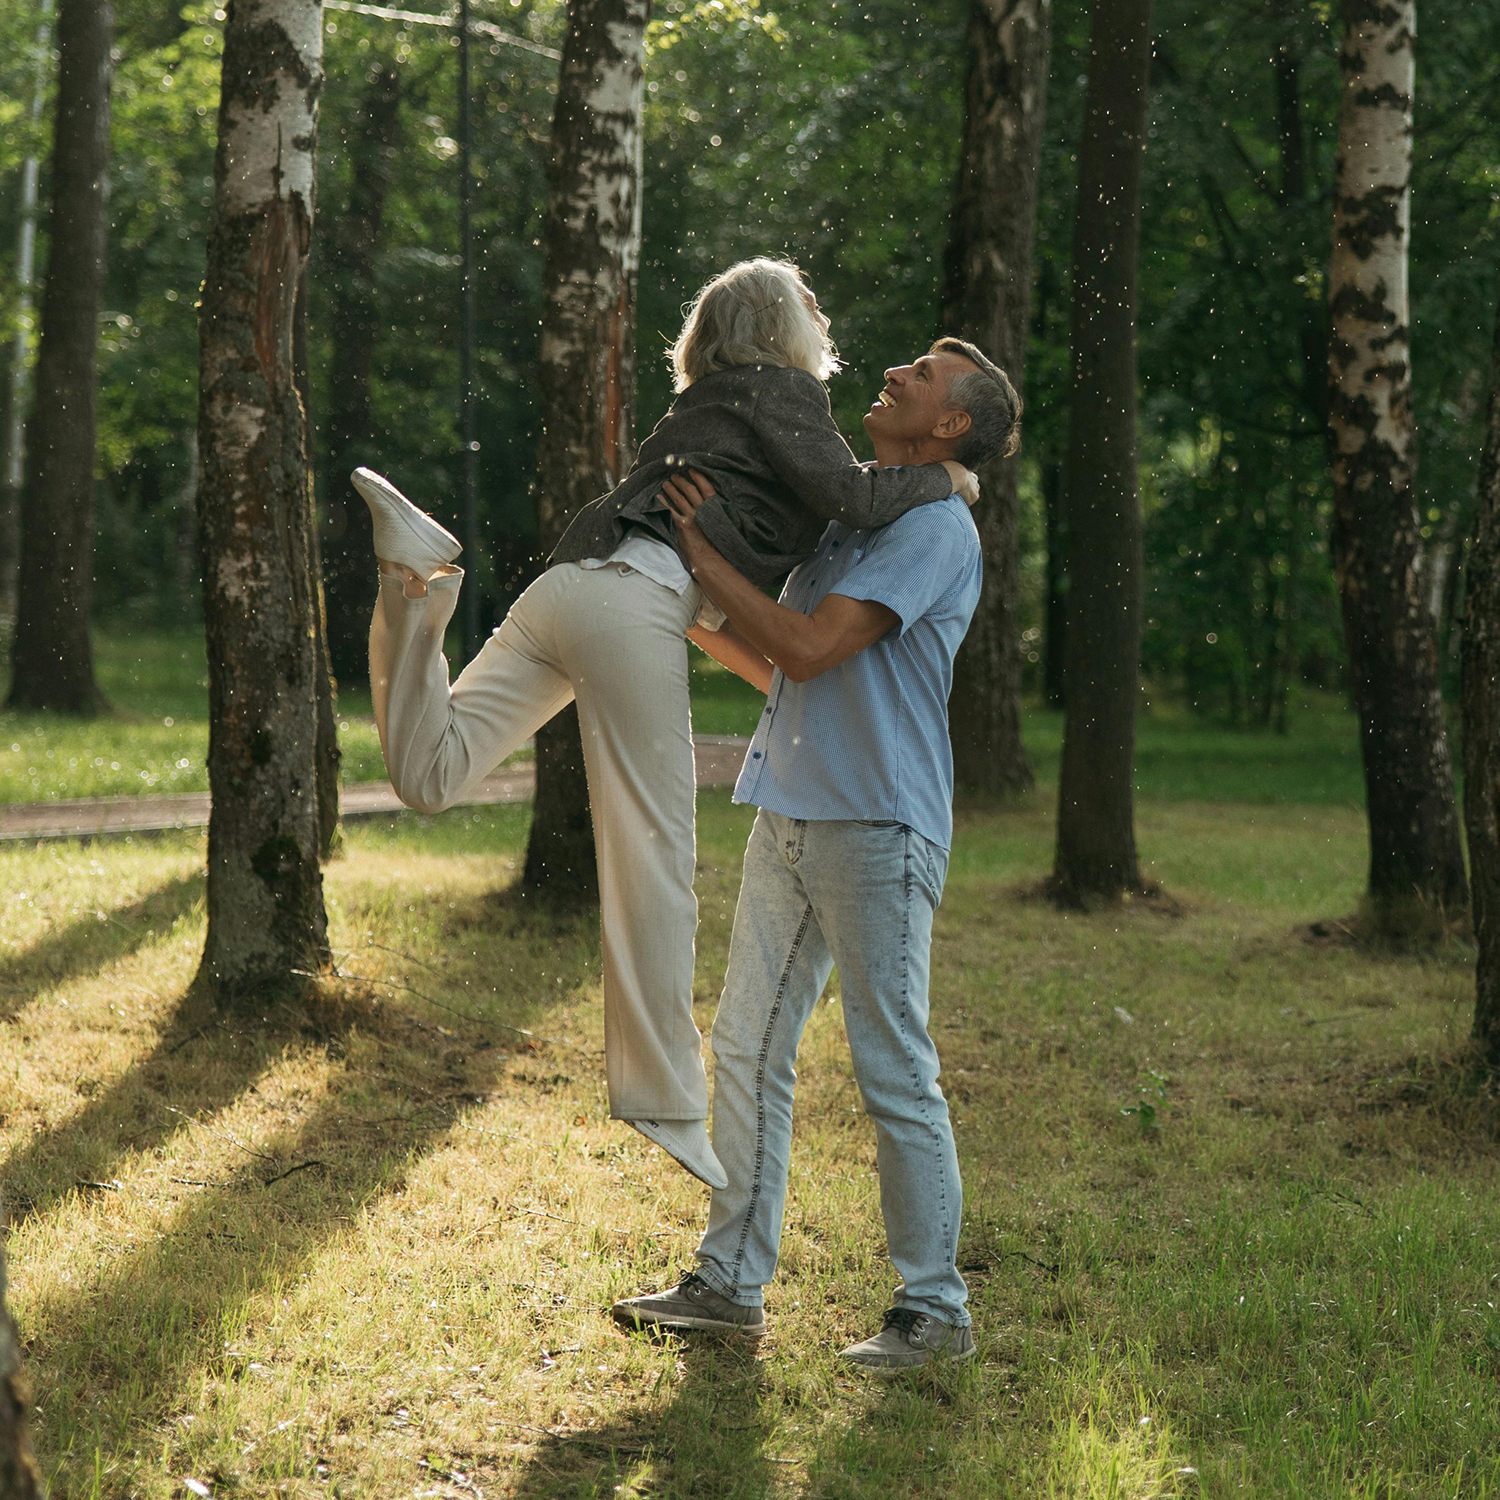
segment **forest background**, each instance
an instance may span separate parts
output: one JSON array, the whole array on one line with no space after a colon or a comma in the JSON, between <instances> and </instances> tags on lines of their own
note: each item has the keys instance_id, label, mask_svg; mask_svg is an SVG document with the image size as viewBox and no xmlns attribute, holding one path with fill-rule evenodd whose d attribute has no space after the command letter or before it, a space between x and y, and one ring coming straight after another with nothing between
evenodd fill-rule
<instances>
[{"instance_id":1,"label":"forest background","mask_svg":"<svg viewBox=\"0 0 1500 1500\"><path fill-rule=\"evenodd\" d=\"M1140 368L1148 613L1143 654L1150 697L1175 697L1215 720L1290 728L1301 690L1338 690L1347 672L1327 544L1332 500L1326 449L1326 283L1338 81L1334 6L1237 3L1214 7L1164 0L1157 6L1141 244ZM665 349L695 288L737 257L786 252L802 263L830 316L848 368L831 383L835 414L861 450L857 423L887 363L912 356L934 335L961 128L965 6L957 0L916 8L891 0L834 8L808 0L662 0L648 34L637 432L649 431L671 400ZM335 370L366 369L381 468L441 516L456 520L460 501L456 49L448 29L329 8L309 317L319 501L339 511L348 492L325 437ZM211 5L119 0L108 282L102 340L95 618L119 631L188 625L201 617L194 510L198 290L211 195L222 14ZM1426 576L1450 702L1455 701L1463 551L1475 499L1499 225L1500 17L1459 0L1424 5L1418 54L1411 252L1412 336ZM564 5L507 0L474 9L537 50L494 41L474 48L479 479L486 620L501 613L535 566L534 497L545 161ZM1046 135L1042 151L1022 477L1020 605L1029 693L1048 687L1048 601L1059 589L1057 499L1065 439L1069 250L1089 13L1081 2L1056 6ZM35 17L23 6L0 12L0 180L15 182L26 154L47 158L46 121L29 122ZM0 338L12 338L21 312L14 267L18 196L0 197ZM371 340L336 316L354 255L367 257L378 316ZM14 576L14 520L6 516L0 577Z\"/></svg>"},{"instance_id":2,"label":"forest background","mask_svg":"<svg viewBox=\"0 0 1500 1500\"><path fill-rule=\"evenodd\" d=\"M307 319L224 209L238 166L213 147L225 31L266 99L293 79L307 151L316 72L267 27L246 47L246 7L118 0L93 568L102 716L4 712L0 802L208 785L196 758L215 714L214 833L196 831L6 849L0 962L8 1293L0 1261L0 1498L32 1379L41 1469L59 1496L293 1493L560 1496L979 1496L1154 1497L1219 1494L1477 1496L1497 1493L1496 1151L1500 1014L1500 768L1466 755L1476 969L1441 710L1425 676L1430 605L1448 704L1463 655L1464 752L1500 746L1500 395L1483 415L1500 218L1500 11L1444 0L1420 7L1410 268L1420 550L1402 489L1349 505L1356 444L1341 447L1337 527L1326 433L1349 427L1356 338L1404 377L1404 245L1357 285L1344 251L1399 224L1406 154L1362 151L1379 132L1340 107L1340 20L1392 28L1363 58L1407 57L1409 7L1237 0L1215 7L1094 0L1094 20L1132 23L1090 49L1083 3L1055 4L1030 309L1017 614L984 615L973 637L1023 642L1026 740L1047 792L1067 697L1053 881L1037 886L1054 835L1044 797L963 798L936 946L932 1005L968 1183L961 1252L983 1356L956 1380L877 1393L848 1381L831 1351L867 1328L882 1277L876 1171L832 1002L806 1037L794 1189L766 1357L625 1339L599 1313L691 1257L702 1194L605 1116L595 914L580 909L584 790L542 734L535 804L315 827L335 760L317 643L304 479L315 468L345 781L383 777L363 690L369 543L346 471L370 461L457 527L462 489L459 72L451 18L344 0L298 0L303 44L326 32ZM966 191L959 170L964 78L986 49L964 25L1003 6L661 1L648 32L637 431L649 430L671 399L664 351L695 288L740 255L787 251L806 267L849 361L831 393L851 437L888 361L912 356L946 323ZM558 276L558 230L588 240L557 202L632 204L634 172L568 176L563 4L474 0L479 536L466 559L492 619L530 575L569 478L613 471L580 435L608 399L558 353L561 289L584 284L607 311L635 242L622 231L590 279ZM0 15L0 337L29 328L13 261L26 161L50 158L37 0ZM255 363L220 315L247 286L278 291L279 429L241 473L281 482L228 486L214 380ZM705 1029L724 964L748 812L720 790L699 797L697 1000ZM88 653L42 624L66 503L28 488L26 577L15 609L15 497L0 503L0 616L52 648L47 687ZM1143 160L1131 129L1099 130L1101 96L1138 92L1151 53L1137 363L1127 319L1134 236L1098 158ZM1138 372L1146 568L1145 715L1136 721L1134 472L1106 496L1078 453L1137 446L1131 372ZM198 524L210 568L270 560L250 609L224 629L224 589L200 598ZM957 760L975 704L1015 686L971 641L953 698ZM693 705L700 732L748 727L754 695L704 670ZM63 235L37 255L93 344L94 310L53 252L85 243ZM313 444L289 392L305 330ZM989 597L1008 606L1009 538L988 553ZM1112 385L1079 377L1090 352L1127 350ZM1369 817L1361 806L1350 679L1358 677ZM1370 91L1405 142L1404 86ZM82 426L62 385L34 408ZM1007 512L1001 465L981 531ZM109 7L73 0L63 16L99 22ZM59 421L47 452L87 451ZM1346 643L1327 538L1338 535ZM1055 620L1073 631L1062 683ZM1013 749L981 722L991 762Z\"/></svg>"}]
</instances>

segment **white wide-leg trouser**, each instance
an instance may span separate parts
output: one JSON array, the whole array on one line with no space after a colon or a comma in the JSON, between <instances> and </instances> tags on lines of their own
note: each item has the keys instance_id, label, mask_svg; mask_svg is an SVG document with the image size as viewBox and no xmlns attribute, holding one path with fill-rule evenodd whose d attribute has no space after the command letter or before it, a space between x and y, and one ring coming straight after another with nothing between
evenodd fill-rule
<instances>
[{"instance_id":1,"label":"white wide-leg trouser","mask_svg":"<svg viewBox=\"0 0 1500 1500\"><path fill-rule=\"evenodd\" d=\"M611 1112L616 1119L703 1120L708 1112L701 1039L691 1012L696 906L692 885L695 863L695 787L685 634L702 603L696 584L682 596L619 563L590 570L568 563L551 568L529 588L451 688L442 640L460 595L459 571L430 579L425 598L407 598L400 579L383 574L369 640L374 713L390 778L402 802L422 812L450 807L572 699L578 706L599 865L607 1071Z\"/></svg>"}]
</instances>

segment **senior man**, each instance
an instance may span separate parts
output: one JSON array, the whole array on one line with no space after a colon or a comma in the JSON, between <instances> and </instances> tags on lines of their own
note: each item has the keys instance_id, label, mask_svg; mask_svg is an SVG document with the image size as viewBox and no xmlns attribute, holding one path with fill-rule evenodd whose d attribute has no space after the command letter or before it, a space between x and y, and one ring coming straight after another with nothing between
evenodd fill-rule
<instances>
[{"instance_id":1,"label":"senior man","mask_svg":"<svg viewBox=\"0 0 1500 1500\"><path fill-rule=\"evenodd\" d=\"M763 1335L763 1291L777 1260L789 1160L796 1049L808 1019L836 962L854 1074L876 1131L881 1203L889 1254L902 1280L877 1334L841 1352L842 1360L882 1376L975 1354L965 1284L955 1265L962 1203L958 1159L927 1021L930 931L944 883L952 828L952 762L946 721L953 660L981 593L981 552L968 507L957 497L916 509L879 531L830 524L815 555L792 574L778 604L760 592L714 551L693 518L712 490L696 475L668 482L667 495L694 578L728 618L724 631L691 633L694 641L769 695L734 795L760 808L747 849L725 985L712 1031L715 1071L712 1142L730 1181L715 1191L696 1266L674 1289L618 1302L612 1314L627 1326ZM894 368L863 422L882 466L953 459L969 467L1016 450L1020 403L1006 375L970 343L945 337L911 364Z\"/></svg>"}]
</instances>

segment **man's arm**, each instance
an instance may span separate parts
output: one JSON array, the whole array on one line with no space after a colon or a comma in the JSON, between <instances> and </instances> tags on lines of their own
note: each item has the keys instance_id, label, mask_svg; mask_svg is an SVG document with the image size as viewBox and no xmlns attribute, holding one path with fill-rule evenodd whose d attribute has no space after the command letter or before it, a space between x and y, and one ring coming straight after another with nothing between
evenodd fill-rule
<instances>
[{"instance_id":1,"label":"man's arm","mask_svg":"<svg viewBox=\"0 0 1500 1500\"><path fill-rule=\"evenodd\" d=\"M713 492L698 476L668 479L662 494L673 514L678 536L694 577L735 628L743 642L794 682L807 682L854 656L899 625L899 616L883 604L830 594L808 616L772 601L726 561L703 534L696 521L696 511Z\"/></svg>"}]
</instances>

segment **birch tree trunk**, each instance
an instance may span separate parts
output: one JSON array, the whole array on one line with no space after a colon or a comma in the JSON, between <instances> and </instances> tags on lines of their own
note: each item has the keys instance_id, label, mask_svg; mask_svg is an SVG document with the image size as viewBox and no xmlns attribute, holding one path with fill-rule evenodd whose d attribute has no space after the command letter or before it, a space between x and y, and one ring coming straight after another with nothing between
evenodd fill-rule
<instances>
[{"instance_id":1,"label":"birch tree trunk","mask_svg":"<svg viewBox=\"0 0 1500 1500\"><path fill-rule=\"evenodd\" d=\"M1376 925L1399 937L1428 908L1462 908L1467 890L1436 663L1435 629L1421 590L1421 544L1414 490L1416 460L1409 347L1408 258L1415 14L1413 0L1344 0L1341 97L1330 282L1329 421L1334 497L1332 549L1360 724L1370 839L1369 896Z\"/></svg>"},{"instance_id":2,"label":"birch tree trunk","mask_svg":"<svg viewBox=\"0 0 1500 1500\"><path fill-rule=\"evenodd\" d=\"M326 861L335 855L339 841L340 774L342 751L338 741L336 688L329 655L328 628L323 566L312 477L314 470L313 420L309 365L308 296L307 276L305 270L297 292L294 313L294 377L303 415L303 457L308 474L306 531L308 542L309 595L313 618L314 654L315 735L314 754L320 859Z\"/></svg>"},{"instance_id":3,"label":"birch tree trunk","mask_svg":"<svg viewBox=\"0 0 1500 1500\"><path fill-rule=\"evenodd\" d=\"M323 488L324 529L321 537L327 610L329 653L335 677L342 683L363 681L368 672L368 637L376 573L367 508L353 490L349 475L360 464L384 470L370 398L380 312L374 280L393 158L400 136L401 75L397 65L381 58L369 68L358 107L341 143L349 166L349 193L344 211L335 217L325 213L318 243L331 281L330 330L333 344Z\"/></svg>"},{"instance_id":4,"label":"birch tree trunk","mask_svg":"<svg viewBox=\"0 0 1500 1500\"><path fill-rule=\"evenodd\" d=\"M1148 72L1151 49L1150 0L1094 0L1076 215L1072 247L1073 289L1069 443L1065 475L1065 508L1069 559L1065 651L1065 726L1060 778L1053 893L1065 904L1118 896L1141 885L1133 825L1133 749L1143 607L1143 533L1136 458L1136 315L1141 173L1145 147Z\"/></svg>"},{"instance_id":5,"label":"birch tree trunk","mask_svg":"<svg viewBox=\"0 0 1500 1500\"><path fill-rule=\"evenodd\" d=\"M9 707L90 716L108 707L95 681L89 623L93 560L97 333L105 275L113 23L111 0L60 0L57 34L59 69L53 149L48 259L31 417L27 425L20 515L20 549Z\"/></svg>"},{"instance_id":6,"label":"birch tree trunk","mask_svg":"<svg viewBox=\"0 0 1500 1500\"><path fill-rule=\"evenodd\" d=\"M583 504L616 486L628 468L633 454L634 360L634 299L640 240L644 30L649 16L650 0L570 0L553 126L544 243L541 393L544 423L538 451L537 498L539 540L545 555ZM536 799L522 884L531 889L597 899L594 845L576 711L571 707L537 734Z\"/></svg>"},{"instance_id":7,"label":"birch tree trunk","mask_svg":"<svg viewBox=\"0 0 1500 1500\"><path fill-rule=\"evenodd\" d=\"M38 213L39 161L33 145L22 163L15 268L16 322L10 346L10 366L0 390L0 552L0 616L13 619L15 611L19 544L19 505L23 474L23 431L28 381L27 360L33 299L35 243ZM35 37L34 79L28 113L30 127L37 128L41 120L51 68L52 0L39 0Z\"/></svg>"},{"instance_id":8,"label":"birch tree trunk","mask_svg":"<svg viewBox=\"0 0 1500 1500\"><path fill-rule=\"evenodd\" d=\"M1491 1063L1500 1064L1500 313L1497 309L1492 359L1487 434L1481 461L1475 528L1466 565L1466 595L1462 642L1462 692L1465 789L1464 802L1472 879L1474 925L1478 948L1474 1034Z\"/></svg>"},{"instance_id":9,"label":"birch tree trunk","mask_svg":"<svg viewBox=\"0 0 1500 1500\"><path fill-rule=\"evenodd\" d=\"M0 1210L0 1500L39 1500L43 1492L40 1473L32 1452L29 1431L30 1398L22 1368L20 1346L6 1306L6 1271L3 1235L4 1215Z\"/></svg>"},{"instance_id":10,"label":"birch tree trunk","mask_svg":"<svg viewBox=\"0 0 1500 1500\"><path fill-rule=\"evenodd\" d=\"M964 130L945 266L942 321L945 331L971 340L1006 370L1022 395L1030 302L1038 169L1050 46L1051 0L970 0ZM965 790L1010 797L1029 790L1035 780L1020 732L1021 643L1018 616L1018 465L1014 459L996 459L981 471L982 501L974 512L984 557L984 592L956 665L950 717L956 783Z\"/></svg>"},{"instance_id":11,"label":"birch tree trunk","mask_svg":"<svg viewBox=\"0 0 1500 1500\"><path fill-rule=\"evenodd\" d=\"M327 965L328 951L320 869L316 765L316 641L310 553L310 477L294 359L295 305L312 223L318 92L321 87L321 7L317 0L230 0L225 30L215 183L200 320L199 509L210 683L208 933L200 974L223 1000Z\"/></svg>"}]
</instances>

